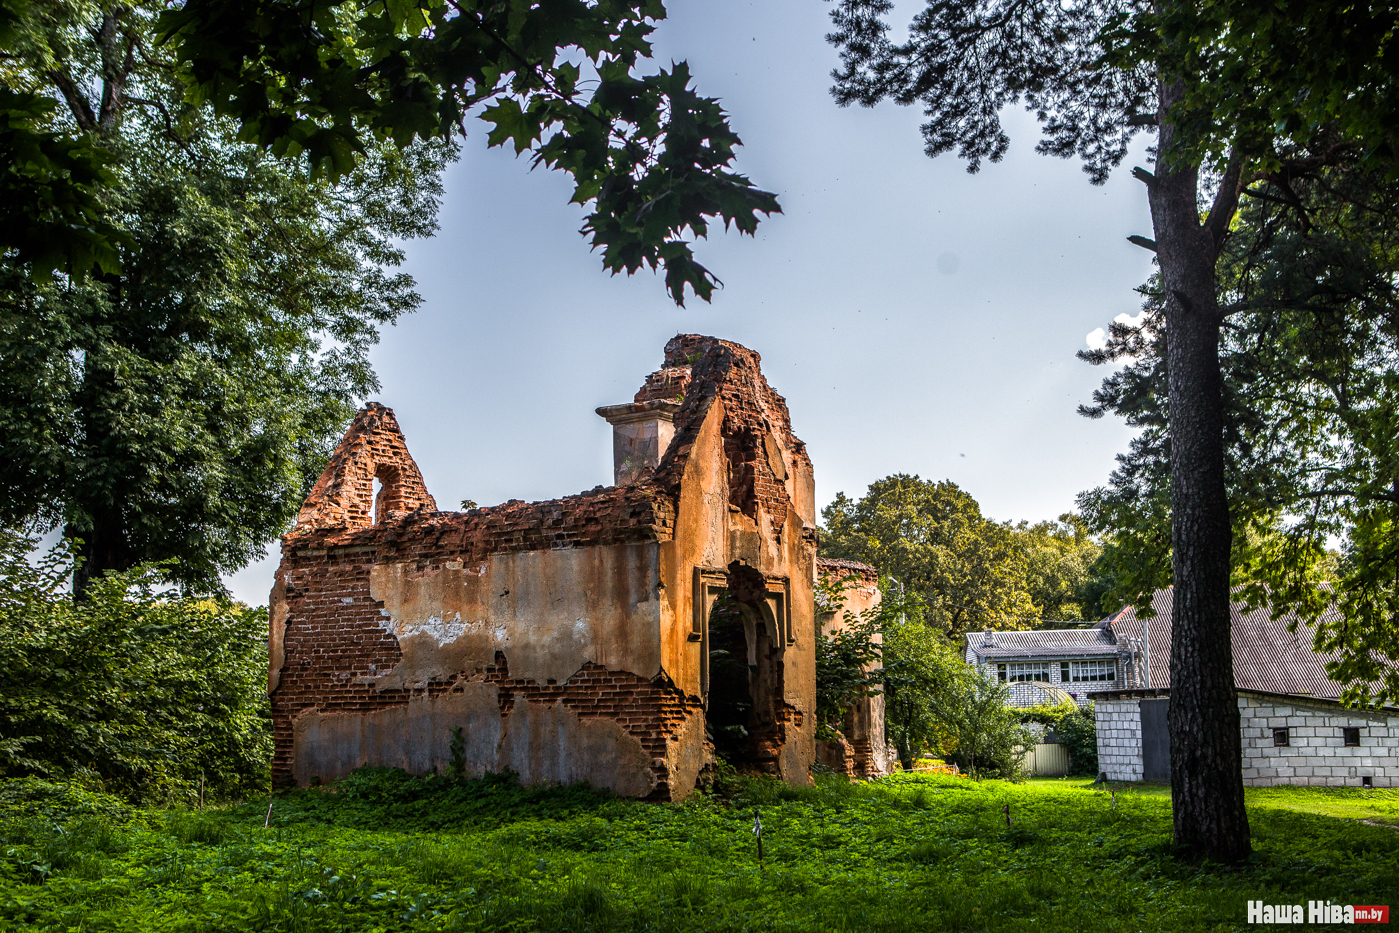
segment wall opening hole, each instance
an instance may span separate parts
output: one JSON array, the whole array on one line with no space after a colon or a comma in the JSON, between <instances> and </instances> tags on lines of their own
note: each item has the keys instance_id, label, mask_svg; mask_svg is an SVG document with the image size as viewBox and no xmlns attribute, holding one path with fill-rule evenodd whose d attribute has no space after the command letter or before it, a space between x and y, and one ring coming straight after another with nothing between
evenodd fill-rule
<instances>
[{"instance_id":1,"label":"wall opening hole","mask_svg":"<svg viewBox=\"0 0 1399 933\"><path fill-rule=\"evenodd\" d=\"M1366 788L1373 788L1373 778L1370 776L1362 776L1362 786Z\"/></svg>"},{"instance_id":2,"label":"wall opening hole","mask_svg":"<svg viewBox=\"0 0 1399 933\"><path fill-rule=\"evenodd\" d=\"M378 524L382 517L383 482L376 476L373 481L370 511L371 524Z\"/></svg>"}]
</instances>

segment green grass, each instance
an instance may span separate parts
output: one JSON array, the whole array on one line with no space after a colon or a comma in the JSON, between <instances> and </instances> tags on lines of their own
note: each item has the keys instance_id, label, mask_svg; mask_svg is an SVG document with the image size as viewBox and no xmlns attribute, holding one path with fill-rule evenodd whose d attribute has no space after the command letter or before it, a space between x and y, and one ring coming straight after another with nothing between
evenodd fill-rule
<instances>
[{"instance_id":1,"label":"green grass","mask_svg":"<svg viewBox=\"0 0 1399 933\"><path fill-rule=\"evenodd\" d=\"M200 813L127 810L79 795L34 805L24 793L0 793L0 930L53 931L516 931L981 931L1176 931L1244 929L1246 900L1296 903L1315 898L1362 904L1399 903L1399 832L1356 820L1397 818L1399 798L1393 791L1252 790L1249 797L1255 856L1240 869L1185 863L1171 854L1169 799L1160 788L1118 787L1117 801L1081 780L1039 780L1020 785L914 774L858 786L830 779L808 789L751 781L727 801L699 796L683 805L651 805L609 798L582 788L521 788L500 777L462 783L415 779L389 772L364 772L334 788L279 797L265 830L266 802ZM763 817L765 858L760 865L751 829L755 810Z\"/></svg>"},{"instance_id":2,"label":"green grass","mask_svg":"<svg viewBox=\"0 0 1399 933\"><path fill-rule=\"evenodd\" d=\"M1309 813L1351 820L1367 820L1384 825L1399 826L1399 789L1366 789L1355 787L1315 787L1279 786L1245 788L1246 804L1253 809L1275 809ZM1074 788L1090 792L1101 792L1102 785L1094 785L1091 778L1033 778L1023 785L1030 791ZM1130 795L1170 799L1169 784L1131 784L1113 783L1107 787L1120 795Z\"/></svg>"}]
</instances>

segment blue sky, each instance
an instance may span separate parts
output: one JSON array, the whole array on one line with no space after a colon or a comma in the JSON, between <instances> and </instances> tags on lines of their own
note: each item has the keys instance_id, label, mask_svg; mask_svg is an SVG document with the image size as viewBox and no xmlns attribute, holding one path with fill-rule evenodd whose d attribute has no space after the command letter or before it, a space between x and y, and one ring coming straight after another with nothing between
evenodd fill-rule
<instances>
[{"instance_id":1,"label":"blue sky","mask_svg":"<svg viewBox=\"0 0 1399 933\"><path fill-rule=\"evenodd\" d=\"M659 64L688 59L699 90L722 101L744 143L737 168L781 199L785 213L762 222L755 238L726 234L698 244L698 257L725 282L712 302L675 307L654 274L609 278L579 233L583 212L569 203L569 180L485 145L485 130L473 128L447 178L438 237L408 244L408 262L425 302L385 334L372 356L383 387L376 399L393 407L439 507L554 498L611 482L609 429L592 409L629 400L675 332L699 332L733 340L760 352L766 377L788 401L796 434L807 442L816 470L819 505L841 491L857 497L871 481L898 471L959 483L997 520L1046 520L1072 508L1077 492L1103 483L1131 434L1119 421L1085 419L1075 412L1107 373L1074 358L1097 328L1140 307L1133 289L1151 273L1150 255L1125 239L1151 230L1145 192L1127 171L1147 158L1140 148L1102 188L1091 186L1077 163L1036 155L1037 124L1019 109L1003 115L1013 143L1005 160L970 176L956 156L925 157L918 108L840 109L828 95L837 52L824 42L829 4L820 0L673 0L655 41ZM278 556L275 542L266 558L228 580L235 597L265 604ZM915 8L903 3L896 22Z\"/></svg>"}]
</instances>

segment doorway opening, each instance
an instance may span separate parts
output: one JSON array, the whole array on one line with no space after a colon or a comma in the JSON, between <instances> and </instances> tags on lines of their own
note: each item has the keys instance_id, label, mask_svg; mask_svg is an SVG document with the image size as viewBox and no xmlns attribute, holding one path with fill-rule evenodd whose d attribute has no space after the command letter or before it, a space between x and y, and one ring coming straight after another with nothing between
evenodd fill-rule
<instances>
[{"instance_id":1,"label":"doorway opening","mask_svg":"<svg viewBox=\"0 0 1399 933\"><path fill-rule=\"evenodd\" d=\"M708 687L706 711L706 732L717 754L740 771L779 774L779 755L785 740L783 709L783 661L784 638L766 599L766 580L754 569L735 562L730 564L726 591L717 598L708 616Z\"/></svg>"}]
</instances>

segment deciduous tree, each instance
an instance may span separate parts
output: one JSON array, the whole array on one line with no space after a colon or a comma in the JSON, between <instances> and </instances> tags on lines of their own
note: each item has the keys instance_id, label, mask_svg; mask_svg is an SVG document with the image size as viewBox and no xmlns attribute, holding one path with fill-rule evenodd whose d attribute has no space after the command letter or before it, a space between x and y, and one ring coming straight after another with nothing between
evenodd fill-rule
<instances>
[{"instance_id":1,"label":"deciduous tree","mask_svg":"<svg viewBox=\"0 0 1399 933\"><path fill-rule=\"evenodd\" d=\"M1356 150L1349 159L1291 174L1288 199L1272 198L1261 185L1242 211L1218 274L1233 311L1221 343L1226 405L1227 472L1234 525L1233 579L1239 595L1280 615L1292 610L1317 622L1317 647L1339 653L1331 672L1354 701L1392 701L1399 693L1399 631L1394 622L1399 596L1392 584L1399 552L1396 439L1399 435L1399 397L1395 361L1399 353L1399 301L1394 284L1399 258L1393 230L1399 217L1399 186L1383 178ZM1145 286L1146 314L1139 325L1116 324L1107 347L1087 356L1094 361L1123 363L1103 384L1087 414L1114 412L1144 429L1105 487L1083 494L1082 504L1097 526L1114 529L1114 561L1122 568L1117 593L1130 600L1170 581L1166 484L1170 412L1160 403L1165 381L1163 358L1167 334L1157 282ZM1339 556L1329 550L1337 538L1346 545ZM1322 614L1334 604L1340 614Z\"/></svg>"},{"instance_id":2,"label":"deciduous tree","mask_svg":"<svg viewBox=\"0 0 1399 933\"><path fill-rule=\"evenodd\" d=\"M860 560L893 577L922 600L925 621L951 637L973 628L1028 628L1040 617L1026 590L1026 553L1012 527L984 518L975 499L950 481L932 482L902 473L873 482L864 497L854 502L841 493L823 510L822 555Z\"/></svg>"},{"instance_id":3,"label":"deciduous tree","mask_svg":"<svg viewBox=\"0 0 1399 933\"><path fill-rule=\"evenodd\" d=\"M417 305L411 278L390 271L403 258L399 241L434 231L440 169L450 152L446 144L371 147L336 184L235 140L236 126L203 108L186 106L171 63L151 38L151 9L112 5L90 9L91 20L54 28L31 43L9 73L64 100L72 133L96 139L117 157L103 192L109 220L124 236L118 271L80 280L35 281L19 255L0 262L0 522L40 531L59 526L80 545L77 590L98 574L168 558L171 577L196 590L218 589L219 574L241 567L285 527L358 400L377 386L366 356L381 326Z\"/></svg>"},{"instance_id":4,"label":"deciduous tree","mask_svg":"<svg viewBox=\"0 0 1399 933\"><path fill-rule=\"evenodd\" d=\"M611 272L663 268L670 295L683 304L686 287L707 300L718 280L694 259L688 236L705 236L712 219L751 235L761 214L778 210L776 198L729 170L739 141L717 101L696 94L685 62L647 74L640 70L651 49L648 37L666 13L660 0L425 0L334 3L324 0L187 0L162 19L163 34L186 64L195 98L240 121L244 137L276 153L305 153L312 165L333 175L347 173L373 140L447 139L477 115L490 126L489 143L531 153L535 163L568 172L575 181L574 202L591 207L583 228Z\"/></svg>"}]
</instances>

